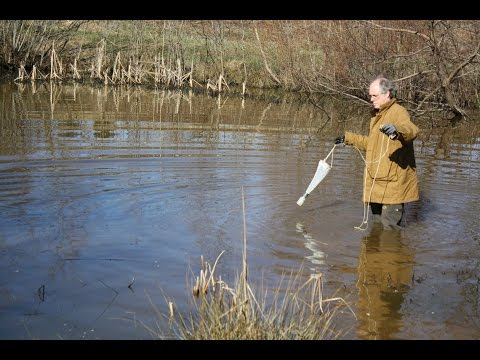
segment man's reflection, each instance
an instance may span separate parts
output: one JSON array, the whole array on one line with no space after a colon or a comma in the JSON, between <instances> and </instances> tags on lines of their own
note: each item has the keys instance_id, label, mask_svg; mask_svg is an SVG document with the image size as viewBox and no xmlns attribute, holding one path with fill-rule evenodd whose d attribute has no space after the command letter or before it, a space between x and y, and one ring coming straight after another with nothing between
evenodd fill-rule
<instances>
[{"instance_id":1,"label":"man's reflection","mask_svg":"<svg viewBox=\"0 0 480 360\"><path fill-rule=\"evenodd\" d=\"M413 251L403 241L401 232L396 230L383 230L382 223L373 223L370 234L362 239L358 267L358 277L357 286L359 290L359 295L357 307L357 314L359 322L358 333L359 338L368 339L394 339L396 334L402 329L402 318L401 307L406 294L411 286L413 273Z\"/></svg>"}]
</instances>

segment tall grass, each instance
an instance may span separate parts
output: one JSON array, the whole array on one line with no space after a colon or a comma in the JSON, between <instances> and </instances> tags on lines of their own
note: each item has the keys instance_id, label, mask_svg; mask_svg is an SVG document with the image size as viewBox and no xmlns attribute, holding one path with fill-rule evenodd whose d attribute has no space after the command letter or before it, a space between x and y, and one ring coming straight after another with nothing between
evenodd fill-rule
<instances>
[{"instance_id":1,"label":"tall grass","mask_svg":"<svg viewBox=\"0 0 480 360\"><path fill-rule=\"evenodd\" d=\"M273 88L304 93L317 105L325 95L343 97L369 106L367 89L370 81L379 74L389 75L399 86L398 97L415 116L433 111L449 118L453 115L467 117L467 111L478 110L478 84L479 80L480 28L475 20L222 20L87 20L79 21L57 20L0 20L0 79L8 72L18 82L44 80L57 81L90 82L94 84L141 86L171 88L192 88L219 93L242 87L242 95L249 95L254 88Z\"/></svg>"},{"instance_id":2,"label":"tall grass","mask_svg":"<svg viewBox=\"0 0 480 360\"><path fill-rule=\"evenodd\" d=\"M200 273L191 284L193 309L186 314L178 313L174 302L165 297L169 309L167 313L157 312L161 319L168 322L168 331L166 332L146 326L153 336L161 339L170 338L192 340L304 340L338 339L347 334L350 328L337 328L335 321L337 315L347 309L356 318L353 311L345 300L340 297L324 298L323 274L313 274L305 281L300 275L290 276L283 276L276 287L262 290L255 290L248 281L247 270L246 239L244 234L243 264L241 273L235 280L233 287L229 286L215 271L219 260L223 253L219 255L213 265L201 259L202 263ZM243 204L244 229L245 231L245 209ZM244 204L243 187L242 189L242 203Z\"/></svg>"}]
</instances>

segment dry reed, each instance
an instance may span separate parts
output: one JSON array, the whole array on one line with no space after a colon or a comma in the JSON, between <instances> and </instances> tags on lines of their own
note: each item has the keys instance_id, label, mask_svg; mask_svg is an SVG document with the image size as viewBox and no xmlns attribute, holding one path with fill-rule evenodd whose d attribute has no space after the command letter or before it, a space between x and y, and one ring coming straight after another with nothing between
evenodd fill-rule
<instances>
[{"instance_id":1,"label":"dry reed","mask_svg":"<svg viewBox=\"0 0 480 360\"><path fill-rule=\"evenodd\" d=\"M285 275L274 289L255 292L248 281L248 266L246 252L246 234L244 197L242 187L242 196L244 232L242 271L232 288L214 273L216 269L223 251L217 258L212 266L201 257L201 265L200 275L196 276L192 290L192 301L194 309L185 316L178 312L174 302L166 298L168 314L157 313L162 318L169 320L169 333L167 334L144 325L154 337L163 338L190 339L252 340L279 340L310 339L315 340L340 338L347 333L349 329L336 329L334 319L346 307L355 319L354 313L345 300L340 297L324 298L323 274L314 274L305 282L300 275L291 276L284 287ZM301 268L297 274L302 274Z\"/></svg>"}]
</instances>

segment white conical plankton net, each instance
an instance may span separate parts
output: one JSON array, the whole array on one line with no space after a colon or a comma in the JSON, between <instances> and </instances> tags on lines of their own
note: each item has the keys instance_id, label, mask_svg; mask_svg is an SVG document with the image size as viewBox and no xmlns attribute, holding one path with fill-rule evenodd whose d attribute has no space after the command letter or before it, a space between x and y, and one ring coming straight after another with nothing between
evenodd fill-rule
<instances>
[{"instance_id":1,"label":"white conical plankton net","mask_svg":"<svg viewBox=\"0 0 480 360\"><path fill-rule=\"evenodd\" d=\"M305 193L297 200L297 205L302 206L306 198L317 186L325 177L331 169L333 161L333 152L336 146L336 143L332 149L325 158L319 161L316 171ZM331 163L329 164L325 161L332 155Z\"/></svg>"}]
</instances>

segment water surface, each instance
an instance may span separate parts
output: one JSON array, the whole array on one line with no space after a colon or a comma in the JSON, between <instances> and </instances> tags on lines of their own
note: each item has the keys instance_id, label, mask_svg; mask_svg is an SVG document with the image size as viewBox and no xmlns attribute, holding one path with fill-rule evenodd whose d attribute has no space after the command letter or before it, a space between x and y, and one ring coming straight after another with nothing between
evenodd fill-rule
<instances>
[{"instance_id":1,"label":"water surface","mask_svg":"<svg viewBox=\"0 0 480 360\"><path fill-rule=\"evenodd\" d=\"M0 88L0 339L149 339L154 336L146 327L156 328L158 320L156 309L166 313L165 294L181 309L189 308L192 276L199 273L201 256L211 264L223 252L216 271L230 285L241 270L243 242L242 188L244 194L249 281L253 284L263 282L276 285L286 273L323 273L325 296L342 296L353 306L357 319L345 312L339 326L350 329L343 339L480 339L479 269L480 247L478 216L480 208L480 132L470 123L448 128L437 126L437 120L419 122L422 132L415 145L422 200L407 206L406 229L394 234L381 231L370 221L366 230L357 230L365 213L361 202L363 159L353 147L335 147L331 171L300 208L296 203L310 182L318 162L333 148L333 139L345 130L368 133L368 109L326 98L320 107L296 101L294 96L270 94L259 100L232 96L210 97L190 92L48 84L26 85L2 84Z\"/></svg>"}]
</instances>

